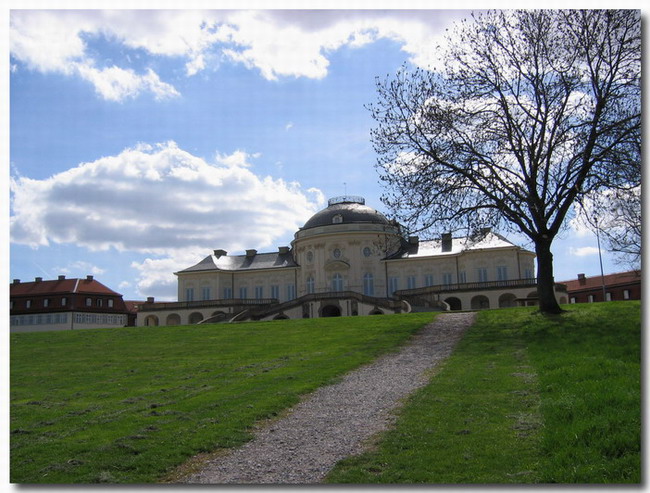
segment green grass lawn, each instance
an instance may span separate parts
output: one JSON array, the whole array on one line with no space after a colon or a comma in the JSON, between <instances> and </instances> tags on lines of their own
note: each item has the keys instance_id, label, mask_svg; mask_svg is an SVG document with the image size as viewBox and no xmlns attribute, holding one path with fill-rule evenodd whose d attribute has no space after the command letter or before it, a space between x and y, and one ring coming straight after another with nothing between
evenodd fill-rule
<instances>
[{"instance_id":1,"label":"green grass lawn","mask_svg":"<svg viewBox=\"0 0 650 493\"><path fill-rule=\"evenodd\" d=\"M641 417L640 404L641 316L639 302L611 302L564 307L569 311L561 316L545 317L531 309L512 309L481 312L478 319L428 386L415 393L402 410L395 428L379 437L369 453L343 460L326 479L334 483L641 483Z\"/></svg>"},{"instance_id":2,"label":"green grass lawn","mask_svg":"<svg viewBox=\"0 0 650 493\"><path fill-rule=\"evenodd\" d=\"M344 373L403 343L412 333L433 319L431 314L416 314L408 316L359 317L182 327L153 327L16 334L10 334L11 371L10 424L11 465L10 481L14 483L138 483L159 481L174 468L196 454L239 445L250 438L251 428L257 421L272 417L299 401L299 396L333 380Z\"/></svg>"},{"instance_id":3,"label":"green grass lawn","mask_svg":"<svg viewBox=\"0 0 650 493\"><path fill-rule=\"evenodd\" d=\"M150 327L23 334L11 334L11 483L138 483L159 481L195 454L236 446L249 439L254 423L275 416L298 401L299 396L396 347L432 318L431 314L303 320L188 327ZM431 383L407 400L394 429L378 437L370 452L341 462L327 479L335 483L640 483L640 447L640 304L635 301L566 306L568 313L548 318L531 309L511 309L480 312L477 324L470 329L453 354L432 377Z\"/></svg>"}]
</instances>

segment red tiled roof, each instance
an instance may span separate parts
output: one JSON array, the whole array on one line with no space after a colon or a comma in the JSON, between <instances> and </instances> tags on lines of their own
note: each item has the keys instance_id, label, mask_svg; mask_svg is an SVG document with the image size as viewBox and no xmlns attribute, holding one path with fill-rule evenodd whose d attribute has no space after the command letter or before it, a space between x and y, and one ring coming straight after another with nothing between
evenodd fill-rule
<instances>
[{"instance_id":1,"label":"red tiled roof","mask_svg":"<svg viewBox=\"0 0 650 493\"><path fill-rule=\"evenodd\" d=\"M143 304L145 302L143 301L125 300L124 302L128 312L137 313L139 305Z\"/></svg>"},{"instance_id":2,"label":"red tiled roof","mask_svg":"<svg viewBox=\"0 0 650 493\"><path fill-rule=\"evenodd\" d=\"M121 296L120 294L112 290L96 280L92 279L80 279L73 278L69 279L47 280L38 281L13 283L10 284L10 296L33 295L57 294L70 293L86 293L112 295Z\"/></svg>"},{"instance_id":3,"label":"red tiled roof","mask_svg":"<svg viewBox=\"0 0 650 493\"><path fill-rule=\"evenodd\" d=\"M640 271L629 271L621 273L610 274L604 275L604 282L606 286L613 286L641 282L641 275ZM575 279L567 281L563 281L560 283L566 285L568 291L574 291L592 289L598 288L602 286L603 280L600 275L590 277L586 277L582 283L580 279Z\"/></svg>"}]
</instances>

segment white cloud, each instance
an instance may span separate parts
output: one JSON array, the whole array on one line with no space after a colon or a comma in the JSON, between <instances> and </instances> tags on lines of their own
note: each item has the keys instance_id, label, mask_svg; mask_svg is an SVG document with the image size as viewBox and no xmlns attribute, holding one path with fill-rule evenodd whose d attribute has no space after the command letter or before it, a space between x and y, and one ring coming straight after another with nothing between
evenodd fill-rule
<instances>
[{"instance_id":1,"label":"white cloud","mask_svg":"<svg viewBox=\"0 0 650 493\"><path fill-rule=\"evenodd\" d=\"M597 247L589 246L584 247L569 247L569 254L572 256L582 257L587 256L598 255L599 251Z\"/></svg>"},{"instance_id":2,"label":"white cloud","mask_svg":"<svg viewBox=\"0 0 650 493\"><path fill-rule=\"evenodd\" d=\"M70 263L65 266L61 267L56 267L54 271L67 275L72 275L80 277L84 277L89 274L94 275L100 275L106 272L105 270L90 263L85 261L78 260Z\"/></svg>"},{"instance_id":3,"label":"white cloud","mask_svg":"<svg viewBox=\"0 0 650 493\"><path fill-rule=\"evenodd\" d=\"M251 171L250 159L260 156L240 150L229 155L217 153L213 164L178 148L173 142L155 145L141 144L118 154L82 164L44 180L36 180L19 176L11 178L11 242L37 248L55 243L83 246L91 250L115 249L143 254L147 258L130 266L138 272L134 285L140 297L153 296L159 299L176 299L176 280L173 273L194 264L218 247L234 253L249 248L275 248L278 238L294 232L324 204L324 195L317 189L302 190L299 184L286 182L269 176L258 176ZM103 274L102 270L87 262L79 261L56 269L59 273L76 275Z\"/></svg>"},{"instance_id":4,"label":"white cloud","mask_svg":"<svg viewBox=\"0 0 650 493\"><path fill-rule=\"evenodd\" d=\"M95 85L98 95L117 102L149 90L158 98L176 96L179 92L170 84L164 81L150 68L140 75L127 66L102 67L88 46L88 41L100 37L125 47L183 63L185 74L189 76L228 60L259 71L264 78L273 80L283 77L303 77L321 79L328 74L330 54L344 46L357 48L382 39L389 39L400 44L412 63L423 67L435 66L436 45L441 41L443 28L448 22L465 16L466 12L431 10L413 11L334 10L326 11L304 10L202 10L121 10L99 11L69 10L16 10L11 12L10 27L10 47L12 56L34 70L80 76Z\"/></svg>"},{"instance_id":5,"label":"white cloud","mask_svg":"<svg viewBox=\"0 0 650 493\"><path fill-rule=\"evenodd\" d=\"M56 243L70 243L96 250L116 249L169 257L192 251L194 256L216 248L224 248L231 251L272 246L277 238L297 230L323 203L322 194L316 190L303 191L299 185L268 176L257 176L248 168L250 155L241 150L229 156L219 155L219 162L209 163L180 149L173 142L154 146L144 145L89 163L85 163L44 180L16 177L11 180L11 242L37 247Z\"/></svg>"},{"instance_id":6,"label":"white cloud","mask_svg":"<svg viewBox=\"0 0 650 493\"><path fill-rule=\"evenodd\" d=\"M208 254L204 252L202 256L195 256L191 259L189 255L176 255L172 257L160 259L147 258L142 262L132 262L131 267L139 272L136 284L136 290L140 298L153 297L160 301L172 301L176 300L177 290L177 281L176 277L173 273L183 268L193 265Z\"/></svg>"},{"instance_id":7,"label":"white cloud","mask_svg":"<svg viewBox=\"0 0 650 493\"><path fill-rule=\"evenodd\" d=\"M143 75L136 74L133 70L121 68L114 66L100 70L87 65L80 64L75 67L83 79L92 83L97 91L104 99L118 102L128 98L133 98L144 92L151 92L157 100L179 96L178 91L172 86L161 81L156 73L150 69Z\"/></svg>"}]
</instances>

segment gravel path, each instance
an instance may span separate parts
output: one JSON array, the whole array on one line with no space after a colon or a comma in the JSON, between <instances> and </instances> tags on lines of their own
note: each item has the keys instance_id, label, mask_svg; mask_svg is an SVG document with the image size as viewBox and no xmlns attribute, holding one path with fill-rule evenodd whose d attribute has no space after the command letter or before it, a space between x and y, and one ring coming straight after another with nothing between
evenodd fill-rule
<instances>
[{"instance_id":1,"label":"gravel path","mask_svg":"<svg viewBox=\"0 0 650 493\"><path fill-rule=\"evenodd\" d=\"M338 460L363 452L363 442L376 433L386 429L394 422L394 409L399 406L400 400L428 382L427 372L450 354L463 333L474 321L474 313L447 313L440 315L420 332L399 352L382 356L373 362L346 375L341 382L318 389L293 408L289 415L260 430L252 441L226 455L205 463L202 470L184 479L183 483L236 484L296 484L319 483Z\"/></svg>"}]
</instances>

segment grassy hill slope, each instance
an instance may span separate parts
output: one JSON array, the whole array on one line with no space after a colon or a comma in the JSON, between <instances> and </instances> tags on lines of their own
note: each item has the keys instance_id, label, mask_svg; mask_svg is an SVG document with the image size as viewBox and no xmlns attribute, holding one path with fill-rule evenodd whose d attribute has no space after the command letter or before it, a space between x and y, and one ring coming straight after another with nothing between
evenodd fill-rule
<instances>
[{"instance_id":1,"label":"grassy hill slope","mask_svg":"<svg viewBox=\"0 0 650 493\"><path fill-rule=\"evenodd\" d=\"M560 316L545 317L531 309L512 309L481 312L477 321L430 384L415 394L402 411L396 428L380 437L371 452L342 461L329 476L328 482L342 483L639 483L641 479L641 413L640 409L641 315L639 302L614 302L566 307L568 312Z\"/></svg>"},{"instance_id":2,"label":"grassy hill slope","mask_svg":"<svg viewBox=\"0 0 650 493\"><path fill-rule=\"evenodd\" d=\"M299 397L402 343L416 330L432 319L432 313L412 316L394 316L301 320L204 326L152 327L15 334L10 335L11 370L10 427L11 462L10 481L17 483L136 483L157 481L171 469L195 454L238 445L250 438L250 431L255 422L273 416L298 402Z\"/></svg>"},{"instance_id":3,"label":"grassy hill slope","mask_svg":"<svg viewBox=\"0 0 650 493\"><path fill-rule=\"evenodd\" d=\"M194 454L236 446L247 440L255 423L282 413L302 395L400 345L433 317L426 314L303 320L188 327L150 327L23 334L11 334L11 398L10 405L11 483L138 483L159 481ZM641 414L640 409L641 312L638 301L569 306L566 315L545 318L529 308L485 311L425 388L415 393L402 410L395 429L382 435L369 453L343 461L328 478L332 483L640 483Z\"/></svg>"}]
</instances>

